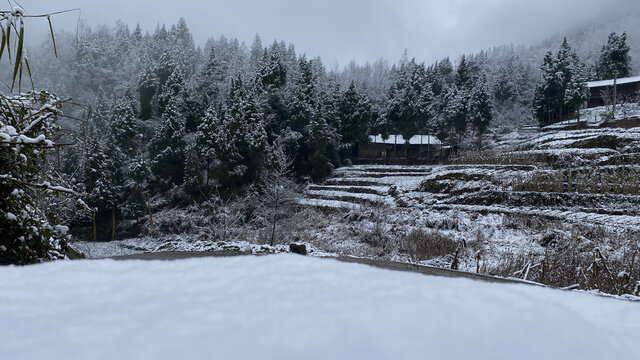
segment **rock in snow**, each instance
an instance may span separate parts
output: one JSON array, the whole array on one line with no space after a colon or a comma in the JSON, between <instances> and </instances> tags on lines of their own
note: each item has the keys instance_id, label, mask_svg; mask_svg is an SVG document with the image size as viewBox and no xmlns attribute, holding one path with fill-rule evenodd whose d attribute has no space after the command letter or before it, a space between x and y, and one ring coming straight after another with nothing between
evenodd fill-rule
<instances>
[{"instance_id":1,"label":"rock in snow","mask_svg":"<svg viewBox=\"0 0 640 360\"><path fill-rule=\"evenodd\" d=\"M640 305L633 302L525 285L496 284L391 271L337 261L284 254L258 257L202 258L177 261L61 261L26 267L0 267L0 355L8 359L329 359L640 359Z\"/></svg>"}]
</instances>

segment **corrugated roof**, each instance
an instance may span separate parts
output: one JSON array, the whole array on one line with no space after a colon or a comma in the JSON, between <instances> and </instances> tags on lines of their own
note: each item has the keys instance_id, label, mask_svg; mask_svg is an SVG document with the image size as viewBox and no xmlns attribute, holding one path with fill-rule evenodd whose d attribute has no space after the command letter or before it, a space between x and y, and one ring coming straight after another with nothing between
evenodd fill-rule
<instances>
[{"instance_id":1,"label":"corrugated roof","mask_svg":"<svg viewBox=\"0 0 640 360\"><path fill-rule=\"evenodd\" d=\"M394 135L390 135L385 141L381 135L370 135L369 138L371 143L397 144L400 145L405 144L405 141L402 135ZM429 144L434 145L438 145L443 144L438 139L432 136L428 135L414 135L410 140L410 144L415 145L425 145Z\"/></svg>"},{"instance_id":2,"label":"corrugated roof","mask_svg":"<svg viewBox=\"0 0 640 360\"><path fill-rule=\"evenodd\" d=\"M609 86L613 86L614 80L612 79L608 79L610 80L606 80L587 82L587 86L590 88L599 87ZM617 79L617 84L624 84L629 83L640 82L640 76L636 76L634 77L630 77Z\"/></svg>"}]
</instances>

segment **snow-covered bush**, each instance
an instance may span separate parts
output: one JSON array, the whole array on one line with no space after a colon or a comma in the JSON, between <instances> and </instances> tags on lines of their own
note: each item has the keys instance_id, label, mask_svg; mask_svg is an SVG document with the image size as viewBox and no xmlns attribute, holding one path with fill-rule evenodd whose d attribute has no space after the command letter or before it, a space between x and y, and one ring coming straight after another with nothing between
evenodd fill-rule
<instances>
[{"instance_id":1,"label":"snow-covered bush","mask_svg":"<svg viewBox=\"0 0 640 360\"><path fill-rule=\"evenodd\" d=\"M49 140L57 128L55 122L62 106L60 100L46 92L31 93L11 97L0 93L0 160L0 221L0 264L25 264L61 257L65 249L68 227L55 225L50 222L40 205L41 199L64 194L75 194L71 189L54 185L54 180L48 171L44 171L47 150L55 148L53 141Z\"/></svg>"}]
</instances>

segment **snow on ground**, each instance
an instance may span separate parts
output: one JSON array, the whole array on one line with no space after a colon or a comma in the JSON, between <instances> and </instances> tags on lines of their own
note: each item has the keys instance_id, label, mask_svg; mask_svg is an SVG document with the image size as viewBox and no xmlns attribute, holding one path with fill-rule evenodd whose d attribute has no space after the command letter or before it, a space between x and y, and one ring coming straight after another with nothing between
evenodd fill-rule
<instances>
[{"instance_id":1,"label":"snow on ground","mask_svg":"<svg viewBox=\"0 0 640 360\"><path fill-rule=\"evenodd\" d=\"M492 284L465 279L454 279L383 270L362 265L291 255L226 258L203 258L175 261L62 261L26 267L0 267L0 354L7 359L166 359L170 358L243 359L464 359L471 358L518 359L640 359L640 305L636 303L534 286L511 284Z\"/></svg>"}]
</instances>

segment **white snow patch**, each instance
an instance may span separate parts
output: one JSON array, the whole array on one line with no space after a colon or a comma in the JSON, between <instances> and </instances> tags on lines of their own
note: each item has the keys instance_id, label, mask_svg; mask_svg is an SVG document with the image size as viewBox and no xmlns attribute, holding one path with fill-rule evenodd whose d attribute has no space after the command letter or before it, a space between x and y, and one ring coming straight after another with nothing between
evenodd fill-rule
<instances>
[{"instance_id":1,"label":"white snow patch","mask_svg":"<svg viewBox=\"0 0 640 360\"><path fill-rule=\"evenodd\" d=\"M636 359L640 357L640 312L636 303L571 292L518 284L493 284L465 279L453 279L377 269L362 265L291 255L276 255L263 257L203 258L178 261L63 261L33 266L0 268L0 351L6 359L109 359L118 358L141 359L403 359L414 358L455 359L478 358L505 359Z\"/></svg>"}]
</instances>

